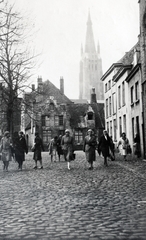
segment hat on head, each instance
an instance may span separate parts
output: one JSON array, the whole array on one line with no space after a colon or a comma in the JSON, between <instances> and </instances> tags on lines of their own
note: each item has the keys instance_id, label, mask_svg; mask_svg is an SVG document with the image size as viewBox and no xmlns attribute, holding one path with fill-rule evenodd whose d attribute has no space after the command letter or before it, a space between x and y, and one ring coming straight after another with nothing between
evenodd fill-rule
<instances>
[{"instance_id":1,"label":"hat on head","mask_svg":"<svg viewBox=\"0 0 146 240\"><path fill-rule=\"evenodd\" d=\"M9 131L5 131L4 134L4 136L6 136L10 134L10 132Z\"/></svg>"},{"instance_id":2,"label":"hat on head","mask_svg":"<svg viewBox=\"0 0 146 240\"><path fill-rule=\"evenodd\" d=\"M19 134L23 134L23 131L19 131Z\"/></svg>"},{"instance_id":3,"label":"hat on head","mask_svg":"<svg viewBox=\"0 0 146 240\"><path fill-rule=\"evenodd\" d=\"M88 129L88 132L93 132L92 129Z\"/></svg>"},{"instance_id":4,"label":"hat on head","mask_svg":"<svg viewBox=\"0 0 146 240\"><path fill-rule=\"evenodd\" d=\"M66 128L65 133L69 132L70 133L69 129L67 129Z\"/></svg>"}]
</instances>

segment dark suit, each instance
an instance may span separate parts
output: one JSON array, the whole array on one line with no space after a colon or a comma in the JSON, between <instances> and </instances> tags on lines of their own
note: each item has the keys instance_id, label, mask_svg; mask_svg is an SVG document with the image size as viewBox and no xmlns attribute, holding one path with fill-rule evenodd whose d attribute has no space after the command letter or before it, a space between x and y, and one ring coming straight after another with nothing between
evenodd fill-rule
<instances>
[{"instance_id":1,"label":"dark suit","mask_svg":"<svg viewBox=\"0 0 146 240\"><path fill-rule=\"evenodd\" d=\"M102 135L99 142L98 147L98 151L99 155L101 152L104 158L104 164L107 165L107 157L109 157L109 150L111 146L111 141L109 136L107 134L106 138L104 135Z\"/></svg>"}]
</instances>

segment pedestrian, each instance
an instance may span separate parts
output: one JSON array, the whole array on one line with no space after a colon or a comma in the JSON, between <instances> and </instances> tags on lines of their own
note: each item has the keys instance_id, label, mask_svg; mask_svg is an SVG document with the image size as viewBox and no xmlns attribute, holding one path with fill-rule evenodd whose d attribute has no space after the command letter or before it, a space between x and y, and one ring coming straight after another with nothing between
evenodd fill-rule
<instances>
[{"instance_id":1,"label":"pedestrian","mask_svg":"<svg viewBox=\"0 0 146 240\"><path fill-rule=\"evenodd\" d=\"M25 152L26 154L28 153L28 149L25 137L23 131L19 131L18 135L14 140L14 145L15 155L15 159L18 163L18 169L21 170L22 170L22 166L24 161L25 161Z\"/></svg>"},{"instance_id":2,"label":"pedestrian","mask_svg":"<svg viewBox=\"0 0 146 240\"><path fill-rule=\"evenodd\" d=\"M65 135L62 137L61 144L63 151L65 161L67 161L67 166L69 171L70 169L70 161L75 160L73 159L74 145L74 140L72 136L70 136L70 132L67 128L65 131Z\"/></svg>"},{"instance_id":3,"label":"pedestrian","mask_svg":"<svg viewBox=\"0 0 146 240\"><path fill-rule=\"evenodd\" d=\"M96 154L95 152L97 145L96 137L95 136L93 131L91 130L93 129L89 129L87 132L87 136L85 137L83 147L83 152L84 150L86 157L87 162L88 160L89 166L90 164L89 170L92 170L93 168L93 160L94 162L96 158Z\"/></svg>"},{"instance_id":4,"label":"pedestrian","mask_svg":"<svg viewBox=\"0 0 146 240\"><path fill-rule=\"evenodd\" d=\"M63 152L61 144L62 136L63 135L59 135L58 139L57 140L57 152L59 160L60 162L60 156L63 155Z\"/></svg>"},{"instance_id":5,"label":"pedestrian","mask_svg":"<svg viewBox=\"0 0 146 240\"><path fill-rule=\"evenodd\" d=\"M12 142L11 140L9 131L5 131L3 138L1 140L0 148L2 155L3 166L3 170L4 170L8 171L9 163L10 160L11 162L12 158Z\"/></svg>"},{"instance_id":6,"label":"pedestrian","mask_svg":"<svg viewBox=\"0 0 146 240\"><path fill-rule=\"evenodd\" d=\"M99 141L98 148L98 152L100 156L101 152L104 158L104 165L107 166L108 166L107 161L107 159L110 155L111 144L111 140L108 134L107 130L103 130L103 134L100 139Z\"/></svg>"},{"instance_id":7,"label":"pedestrian","mask_svg":"<svg viewBox=\"0 0 146 240\"><path fill-rule=\"evenodd\" d=\"M51 140L49 146L49 153L51 156L51 162L53 162L53 158L55 163L57 159L57 136L56 136L52 139Z\"/></svg>"},{"instance_id":8,"label":"pedestrian","mask_svg":"<svg viewBox=\"0 0 146 240\"><path fill-rule=\"evenodd\" d=\"M110 157L113 162L115 159L115 144L114 144L112 136L110 136Z\"/></svg>"},{"instance_id":9,"label":"pedestrian","mask_svg":"<svg viewBox=\"0 0 146 240\"><path fill-rule=\"evenodd\" d=\"M127 137L126 138L126 134L124 131L121 135L121 136L118 142L117 148L119 148L121 155L123 155L125 161L127 161L127 157L126 159L128 153L128 149L130 145L129 146L129 141Z\"/></svg>"},{"instance_id":10,"label":"pedestrian","mask_svg":"<svg viewBox=\"0 0 146 240\"><path fill-rule=\"evenodd\" d=\"M134 145L133 143L134 149L134 153L137 157L138 158L142 157L141 156L140 143L140 138L139 134L136 133L134 139Z\"/></svg>"},{"instance_id":11,"label":"pedestrian","mask_svg":"<svg viewBox=\"0 0 146 240\"><path fill-rule=\"evenodd\" d=\"M40 168L43 169L42 160L42 156L41 152L45 150L44 149L43 143L41 137L40 137L38 132L35 133L34 146L34 151L33 149L34 153L33 158L35 162L35 166L34 169L37 169L37 163L39 160L40 164Z\"/></svg>"}]
</instances>

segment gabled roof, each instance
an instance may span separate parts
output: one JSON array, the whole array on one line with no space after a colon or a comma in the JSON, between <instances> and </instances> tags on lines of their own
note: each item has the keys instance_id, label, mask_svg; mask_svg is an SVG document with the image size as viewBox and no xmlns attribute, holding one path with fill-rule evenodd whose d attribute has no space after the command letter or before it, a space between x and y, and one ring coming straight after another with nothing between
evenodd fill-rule
<instances>
[{"instance_id":1,"label":"gabled roof","mask_svg":"<svg viewBox=\"0 0 146 240\"><path fill-rule=\"evenodd\" d=\"M137 42L129 51L125 53L125 54L118 62L118 63L122 63L124 65L128 65L132 64L133 60L134 53L135 49L139 49L139 42Z\"/></svg>"},{"instance_id":2,"label":"gabled roof","mask_svg":"<svg viewBox=\"0 0 146 240\"><path fill-rule=\"evenodd\" d=\"M53 96L56 101L57 99L57 103L60 103L58 104L62 103L62 104L64 103L69 104L73 102L68 98L68 97L63 94L62 93L55 85L48 80L44 82L43 83L43 91L44 99L48 98L48 96Z\"/></svg>"},{"instance_id":3,"label":"gabled roof","mask_svg":"<svg viewBox=\"0 0 146 240\"><path fill-rule=\"evenodd\" d=\"M68 105L68 111L70 115L70 120L71 126L75 127L73 128L78 128L78 124L82 122L81 121L80 117L85 117L85 116L88 111L90 105L95 114L95 126L97 129L101 129L104 128L104 122L105 124L104 115L104 104L102 103L95 103L93 104L72 104Z\"/></svg>"},{"instance_id":4,"label":"gabled roof","mask_svg":"<svg viewBox=\"0 0 146 240\"><path fill-rule=\"evenodd\" d=\"M139 42L138 42L129 50L131 51L126 52L124 56L118 61L116 62L118 63L113 63L111 66L105 73L101 78L102 81L105 80L105 79L116 67L118 70L114 76L113 79L114 80L119 76L120 78L121 74L122 74L128 69L132 68L133 59L135 50L136 48L139 52Z\"/></svg>"}]
</instances>

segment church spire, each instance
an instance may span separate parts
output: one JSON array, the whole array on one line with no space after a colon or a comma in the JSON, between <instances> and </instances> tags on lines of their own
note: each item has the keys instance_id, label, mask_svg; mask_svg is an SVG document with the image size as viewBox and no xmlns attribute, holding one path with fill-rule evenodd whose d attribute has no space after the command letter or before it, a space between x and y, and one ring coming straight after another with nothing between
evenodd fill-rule
<instances>
[{"instance_id":1,"label":"church spire","mask_svg":"<svg viewBox=\"0 0 146 240\"><path fill-rule=\"evenodd\" d=\"M98 40L97 47L97 52L100 56L100 47L99 42Z\"/></svg>"},{"instance_id":2,"label":"church spire","mask_svg":"<svg viewBox=\"0 0 146 240\"><path fill-rule=\"evenodd\" d=\"M81 57L83 53L83 45L81 43Z\"/></svg>"},{"instance_id":3,"label":"church spire","mask_svg":"<svg viewBox=\"0 0 146 240\"><path fill-rule=\"evenodd\" d=\"M87 28L86 35L85 48L85 52L88 53L95 53L96 51L94 40L93 32L92 28L92 24L90 14L90 10L88 14Z\"/></svg>"}]
</instances>

